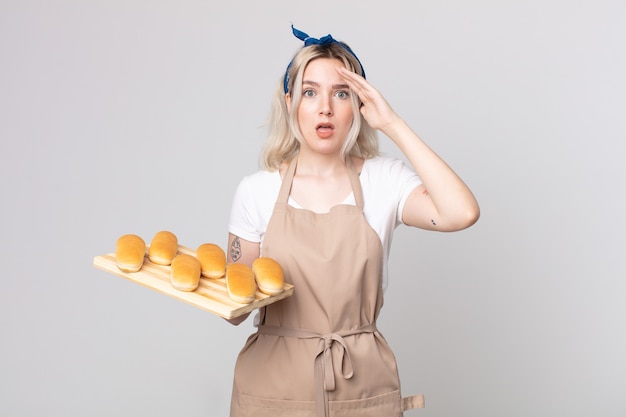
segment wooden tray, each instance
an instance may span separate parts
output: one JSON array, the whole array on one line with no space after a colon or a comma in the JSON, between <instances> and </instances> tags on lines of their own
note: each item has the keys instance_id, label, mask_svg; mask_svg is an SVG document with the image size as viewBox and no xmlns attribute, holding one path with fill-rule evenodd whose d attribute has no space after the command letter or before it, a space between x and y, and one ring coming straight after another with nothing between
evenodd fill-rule
<instances>
[{"instance_id":1,"label":"wooden tray","mask_svg":"<svg viewBox=\"0 0 626 417\"><path fill-rule=\"evenodd\" d=\"M94 266L100 269L142 285L199 308L227 319L231 319L280 300L292 295L294 290L293 285L286 282L282 293L272 296L257 291L255 299L251 304L236 303L229 298L227 291L225 278L213 279L201 278L199 287L193 292L178 291L170 284L170 266L157 265L149 261L147 255L141 271L128 273L120 270L116 264L115 253L111 253L94 257ZM185 253L195 256L195 251L179 245L179 253Z\"/></svg>"}]
</instances>

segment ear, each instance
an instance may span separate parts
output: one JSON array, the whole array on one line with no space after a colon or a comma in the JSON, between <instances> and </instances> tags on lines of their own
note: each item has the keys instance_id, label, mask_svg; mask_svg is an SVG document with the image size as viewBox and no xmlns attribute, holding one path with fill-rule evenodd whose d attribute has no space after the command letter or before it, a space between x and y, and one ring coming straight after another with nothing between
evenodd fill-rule
<instances>
[{"instance_id":1,"label":"ear","mask_svg":"<svg viewBox=\"0 0 626 417\"><path fill-rule=\"evenodd\" d=\"M290 114L291 110L291 105L292 101L290 93L286 93L285 96L285 101L287 108L288 113Z\"/></svg>"}]
</instances>

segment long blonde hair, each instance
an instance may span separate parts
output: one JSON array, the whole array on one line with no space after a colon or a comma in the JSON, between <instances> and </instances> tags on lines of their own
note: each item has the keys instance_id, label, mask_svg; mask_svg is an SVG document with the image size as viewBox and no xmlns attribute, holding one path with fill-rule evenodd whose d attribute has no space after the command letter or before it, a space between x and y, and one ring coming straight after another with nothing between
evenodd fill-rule
<instances>
[{"instance_id":1,"label":"long blonde hair","mask_svg":"<svg viewBox=\"0 0 626 417\"><path fill-rule=\"evenodd\" d=\"M346 68L362 76L361 66L354 56L341 43L332 43L327 45L312 45L301 48L295 55L289 67L289 78L288 90L291 97L291 109L287 108L286 97L283 84L284 80L282 76L277 85L272 101L271 111L268 123L268 137L261 155L261 166L265 169L272 171L278 169L280 164L293 158L299 152L302 136L297 118L297 110L302 97L302 79L305 68L311 61L320 58L326 58L337 59L343 62ZM371 158L380 154L377 133L365 120L359 111L360 101L355 93L351 97L353 113L353 123L343 146L342 152L344 156L351 155L366 158Z\"/></svg>"}]
</instances>

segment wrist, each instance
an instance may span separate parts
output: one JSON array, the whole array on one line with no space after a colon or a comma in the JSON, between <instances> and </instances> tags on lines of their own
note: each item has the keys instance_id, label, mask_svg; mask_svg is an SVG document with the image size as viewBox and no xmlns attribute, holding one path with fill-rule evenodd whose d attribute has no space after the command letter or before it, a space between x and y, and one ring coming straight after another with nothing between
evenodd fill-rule
<instances>
[{"instance_id":1,"label":"wrist","mask_svg":"<svg viewBox=\"0 0 626 417\"><path fill-rule=\"evenodd\" d=\"M404 120L397 115L394 114L384 126L381 130L383 133L395 142L397 137L399 138L405 135L408 128L408 125L404 121Z\"/></svg>"}]
</instances>

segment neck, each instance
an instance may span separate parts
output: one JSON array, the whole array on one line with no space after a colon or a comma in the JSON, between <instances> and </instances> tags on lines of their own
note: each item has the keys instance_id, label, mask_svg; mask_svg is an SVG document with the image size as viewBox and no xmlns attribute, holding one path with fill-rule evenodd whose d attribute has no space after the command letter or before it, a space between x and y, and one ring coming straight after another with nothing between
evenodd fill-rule
<instances>
[{"instance_id":1,"label":"neck","mask_svg":"<svg viewBox=\"0 0 626 417\"><path fill-rule=\"evenodd\" d=\"M331 177L340 174L345 173L346 167L346 160L340 155L335 154L331 155L309 154L300 152L298 156L298 165L297 170L300 175L309 175L323 177Z\"/></svg>"}]
</instances>

